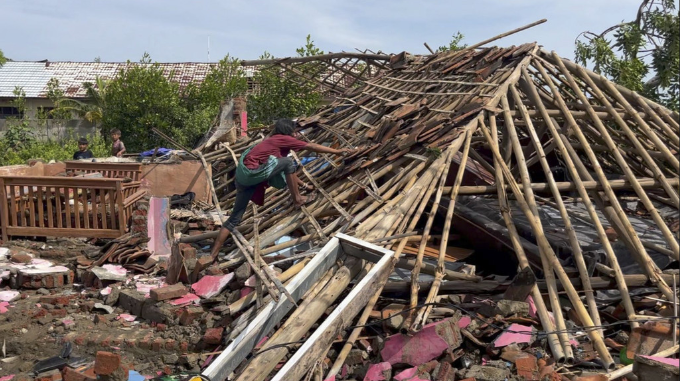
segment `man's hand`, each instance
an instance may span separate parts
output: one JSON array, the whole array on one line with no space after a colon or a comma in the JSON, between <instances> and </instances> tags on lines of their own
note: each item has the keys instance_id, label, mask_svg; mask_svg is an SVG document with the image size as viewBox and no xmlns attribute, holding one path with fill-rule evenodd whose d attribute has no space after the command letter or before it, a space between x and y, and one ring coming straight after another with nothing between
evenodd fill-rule
<instances>
[{"instance_id":1,"label":"man's hand","mask_svg":"<svg viewBox=\"0 0 680 381\"><path fill-rule=\"evenodd\" d=\"M357 151L355 149L345 148L340 150L339 151L339 155L346 156L348 156L352 154Z\"/></svg>"}]
</instances>

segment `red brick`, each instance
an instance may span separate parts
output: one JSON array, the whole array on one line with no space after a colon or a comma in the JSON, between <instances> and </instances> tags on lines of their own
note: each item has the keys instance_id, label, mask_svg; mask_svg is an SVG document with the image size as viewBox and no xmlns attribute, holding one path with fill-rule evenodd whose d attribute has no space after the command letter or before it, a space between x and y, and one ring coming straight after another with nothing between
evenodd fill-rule
<instances>
[{"instance_id":1,"label":"red brick","mask_svg":"<svg viewBox=\"0 0 680 381\"><path fill-rule=\"evenodd\" d=\"M96 381L96 376L91 376L87 374L79 372L69 367L65 367L63 374L63 381Z\"/></svg>"},{"instance_id":2,"label":"red brick","mask_svg":"<svg viewBox=\"0 0 680 381\"><path fill-rule=\"evenodd\" d=\"M175 340L171 339L167 339L165 343L165 349L171 351L175 350L177 345L177 343Z\"/></svg>"},{"instance_id":3,"label":"red brick","mask_svg":"<svg viewBox=\"0 0 680 381\"><path fill-rule=\"evenodd\" d=\"M441 364L436 378L435 381L454 381L455 379L455 370L449 362L441 362Z\"/></svg>"},{"instance_id":4,"label":"red brick","mask_svg":"<svg viewBox=\"0 0 680 381\"><path fill-rule=\"evenodd\" d=\"M139 347L143 349L151 349L153 336L152 334L147 334L139 343Z\"/></svg>"},{"instance_id":5,"label":"red brick","mask_svg":"<svg viewBox=\"0 0 680 381\"><path fill-rule=\"evenodd\" d=\"M39 300L41 304L42 303L62 306L66 306L70 304L71 298L72 297L61 295L49 295L47 296L41 296Z\"/></svg>"},{"instance_id":6,"label":"red brick","mask_svg":"<svg viewBox=\"0 0 680 381\"><path fill-rule=\"evenodd\" d=\"M163 348L165 343L164 339L160 338L156 338L153 342L152 345L152 349L157 352L158 351L159 351Z\"/></svg>"},{"instance_id":7,"label":"red brick","mask_svg":"<svg viewBox=\"0 0 680 381\"><path fill-rule=\"evenodd\" d=\"M80 335L75 338L74 341L75 344L81 346L79 345L84 345L86 341L87 336L83 334L84 335Z\"/></svg>"},{"instance_id":8,"label":"red brick","mask_svg":"<svg viewBox=\"0 0 680 381\"><path fill-rule=\"evenodd\" d=\"M113 337L109 335L105 335L107 336L103 336L101 340L99 342L100 345L105 347L106 346L110 346L112 341L113 341Z\"/></svg>"},{"instance_id":9,"label":"red brick","mask_svg":"<svg viewBox=\"0 0 680 381\"><path fill-rule=\"evenodd\" d=\"M156 330L160 332L166 331L167 329L167 325L165 324L160 323L156 325Z\"/></svg>"},{"instance_id":10,"label":"red brick","mask_svg":"<svg viewBox=\"0 0 680 381\"><path fill-rule=\"evenodd\" d=\"M57 370L53 370L48 372L44 372L38 375L35 379L35 381L58 381L62 380L62 376L60 372Z\"/></svg>"},{"instance_id":11,"label":"red brick","mask_svg":"<svg viewBox=\"0 0 680 381\"><path fill-rule=\"evenodd\" d=\"M151 299L155 301L161 301L169 299L173 299L178 298L185 295L187 291L186 287L181 283L176 284L162 287L154 289L151 289L150 294Z\"/></svg>"},{"instance_id":12,"label":"red brick","mask_svg":"<svg viewBox=\"0 0 680 381\"><path fill-rule=\"evenodd\" d=\"M48 313L46 309L40 308L33 314L32 318L37 319L46 316Z\"/></svg>"},{"instance_id":13,"label":"red brick","mask_svg":"<svg viewBox=\"0 0 680 381\"><path fill-rule=\"evenodd\" d=\"M224 329L223 327L217 327L215 328L211 328L207 329L204 335L203 339L206 344L215 345L216 345L220 344L222 340L222 336Z\"/></svg>"},{"instance_id":14,"label":"red brick","mask_svg":"<svg viewBox=\"0 0 680 381\"><path fill-rule=\"evenodd\" d=\"M121 356L110 352L98 351L96 354L94 369L95 374L100 375L110 375L114 373L121 365Z\"/></svg>"},{"instance_id":15,"label":"red brick","mask_svg":"<svg viewBox=\"0 0 680 381\"><path fill-rule=\"evenodd\" d=\"M49 312L49 314L50 314L54 317L62 318L66 317L67 313L68 312L64 309L54 309Z\"/></svg>"},{"instance_id":16,"label":"red brick","mask_svg":"<svg viewBox=\"0 0 680 381\"><path fill-rule=\"evenodd\" d=\"M197 255L197 249L189 245L190 246L185 246L181 248L181 251L183 256L185 260L194 259L196 259Z\"/></svg>"},{"instance_id":17,"label":"red brick","mask_svg":"<svg viewBox=\"0 0 680 381\"><path fill-rule=\"evenodd\" d=\"M203 313L203 308L199 307L189 307L184 309L180 317L179 321L181 325L187 326L192 324L194 320L200 318Z\"/></svg>"},{"instance_id":18,"label":"red brick","mask_svg":"<svg viewBox=\"0 0 680 381\"><path fill-rule=\"evenodd\" d=\"M515 360L515 364L517 369L517 375L523 378L528 381L538 380L538 369L537 360L535 356L525 353L525 355Z\"/></svg>"}]
</instances>

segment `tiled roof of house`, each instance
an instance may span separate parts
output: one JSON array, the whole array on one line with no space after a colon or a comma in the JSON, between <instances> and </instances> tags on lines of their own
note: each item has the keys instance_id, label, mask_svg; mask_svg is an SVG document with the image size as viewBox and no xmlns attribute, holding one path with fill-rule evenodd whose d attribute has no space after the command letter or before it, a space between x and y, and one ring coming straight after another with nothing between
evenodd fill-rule
<instances>
[{"instance_id":1,"label":"tiled roof of house","mask_svg":"<svg viewBox=\"0 0 680 381\"><path fill-rule=\"evenodd\" d=\"M47 96L47 84L51 78L57 78L61 89L65 92L66 96L72 98L82 98L87 96L82 83L89 82L94 83L97 76L106 79L114 78L120 70L126 67L129 63L83 62L53 62L45 61L37 62L11 61L4 64L0 69L0 97L14 97L13 91L17 87L22 87L28 98L43 98ZM184 63L163 63L159 64L168 78L178 83L181 90L192 82L199 82L203 80L215 63L182 62ZM247 76L252 76L252 68L244 68Z\"/></svg>"}]
</instances>

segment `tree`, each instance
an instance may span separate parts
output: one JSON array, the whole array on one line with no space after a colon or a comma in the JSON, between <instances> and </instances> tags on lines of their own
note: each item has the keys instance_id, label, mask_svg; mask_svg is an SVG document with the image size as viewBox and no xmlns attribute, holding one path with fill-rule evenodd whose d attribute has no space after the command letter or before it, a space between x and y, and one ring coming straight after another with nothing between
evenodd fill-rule
<instances>
[{"instance_id":1,"label":"tree","mask_svg":"<svg viewBox=\"0 0 680 381\"><path fill-rule=\"evenodd\" d=\"M680 108L679 87L678 81L680 62L680 25L677 10L677 0L643 0L633 21L624 21L599 33L587 31L580 33L575 42L575 57L577 62L585 66L591 64L595 72L606 76L616 83L638 92L676 111Z\"/></svg>"},{"instance_id":2,"label":"tree","mask_svg":"<svg viewBox=\"0 0 680 381\"><path fill-rule=\"evenodd\" d=\"M463 49L467 47L467 44L464 44L460 45L461 41L464 39L464 35L459 31L457 33L452 36L452 40L450 41L448 46L440 46L437 50L437 52L440 52L455 51Z\"/></svg>"},{"instance_id":3,"label":"tree","mask_svg":"<svg viewBox=\"0 0 680 381\"><path fill-rule=\"evenodd\" d=\"M146 52L138 64L128 62L126 68L120 70L117 76L106 85L106 91L103 95L103 102L102 123L105 128L110 129L117 128L122 131L122 138L129 152L138 152L160 146L168 146L167 142L161 140L151 129L155 127L172 137L182 144L189 144L195 140L197 132L183 129L187 113L180 98L178 83L171 82L164 76L162 68L156 63L152 63L149 55Z\"/></svg>"},{"instance_id":4,"label":"tree","mask_svg":"<svg viewBox=\"0 0 680 381\"><path fill-rule=\"evenodd\" d=\"M192 83L187 87L183 95L188 110L192 111L208 107L213 107L217 109L222 101L232 98L245 95L248 89L248 84L247 79L244 74L239 59L227 55L213 67L200 84Z\"/></svg>"},{"instance_id":5,"label":"tree","mask_svg":"<svg viewBox=\"0 0 680 381\"><path fill-rule=\"evenodd\" d=\"M7 60L2 51L1 49L0 51L0 67L4 65Z\"/></svg>"},{"instance_id":6,"label":"tree","mask_svg":"<svg viewBox=\"0 0 680 381\"><path fill-rule=\"evenodd\" d=\"M84 102L73 99L66 98L62 98L54 102L57 109L67 110L74 113L97 126L102 122L104 109L104 100L106 96L106 88L108 81L98 76L97 76L94 83L88 82L83 83L88 101Z\"/></svg>"},{"instance_id":7,"label":"tree","mask_svg":"<svg viewBox=\"0 0 680 381\"><path fill-rule=\"evenodd\" d=\"M278 65L260 67L253 79L259 90L248 98L248 115L250 122L256 125L270 124L278 119L308 115L317 109L322 99L322 95L318 85L312 81L302 78L298 75ZM322 50L316 47L309 34L304 45L296 50L297 56L304 57L324 54ZM318 69L313 62L296 66L296 69L310 76L316 76ZM266 52L259 59L270 59L274 58L270 53Z\"/></svg>"}]
</instances>

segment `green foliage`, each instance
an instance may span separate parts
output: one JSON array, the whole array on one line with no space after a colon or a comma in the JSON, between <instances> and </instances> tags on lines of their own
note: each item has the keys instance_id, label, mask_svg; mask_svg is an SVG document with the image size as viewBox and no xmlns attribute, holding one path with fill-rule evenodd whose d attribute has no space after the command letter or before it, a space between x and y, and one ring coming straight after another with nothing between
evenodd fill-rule
<instances>
[{"instance_id":1,"label":"green foliage","mask_svg":"<svg viewBox=\"0 0 680 381\"><path fill-rule=\"evenodd\" d=\"M266 66L260 67L253 79L259 88L259 92L248 97L248 112L249 122L255 126L272 124L275 120L282 118L291 118L310 114L318 108L322 99L322 95L314 82L301 79L299 76L277 65ZM303 47L296 49L297 56L304 57L323 54L324 52L315 46L309 34ZM297 70L310 76L316 76L318 69L313 63L295 66ZM270 53L266 52L259 59L274 59Z\"/></svg>"},{"instance_id":2,"label":"green foliage","mask_svg":"<svg viewBox=\"0 0 680 381\"><path fill-rule=\"evenodd\" d=\"M7 59L4 55L1 49L0 51L0 66L4 65L7 60Z\"/></svg>"},{"instance_id":3,"label":"green foliage","mask_svg":"<svg viewBox=\"0 0 680 381\"><path fill-rule=\"evenodd\" d=\"M227 55L214 66L210 71L200 86L192 83L186 90L184 98L187 103L187 108L191 111L211 106L219 106L220 102L224 101L228 99L245 95L248 88L247 78L243 74L240 62L237 58L234 58Z\"/></svg>"},{"instance_id":4,"label":"green foliage","mask_svg":"<svg viewBox=\"0 0 680 381\"><path fill-rule=\"evenodd\" d=\"M437 50L436 52L457 51L465 48L469 45L465 44L460 44L463 39L464 39L464 35L459 31L457 33L452 36L452 40L450 41L448 46L440 46Z\"/></svg>"},{"instance_id":5,"label":"green foliage","mask_svg":"<svg viewBox=\"0 0 680 381\"><path fill-rule=\"evenodd\" d=\"M95 83L87 82L83 83L83 87L85 88L88 100L87 102L82 102L74 99L64 98L55 101L56 108L77 114L80 117L96 125L100 124L103 118L104 102L106 95L106 87L109 82L98 76L96 76Z\"/></svg>"},{"instance_id":6,"label":"green foliage","mask_svg":"<svg viewBox=\"0 0 680 381\"><path fill-rule=\"evenodd\" d=\"M42 159L46 161L54 160L56 161L71 160L74 154L78 149L78 137L71 133L69 137L60 141L40 141L32 140L20 146L16 147L11 146L7 139L0 140L0 166L10 165L25 164L31 159ZM95 157L107 157L110 153L110 144L99 134L87 136L89 143L89 148L93 153Z\"/></svg>"},{"instance_id":7,"label":"green foliage","mask_svg":"<svg viewBox=\"0 0 680 381\"><path fill-rule=\"evenodd\" d=\"M17 86L13 91L14 97L11 102L12 106L16 108L22 116L18 117L11 117L6 119L7 130L6 130L2 140L5 146L8 148L16 150L31 144L35 139L26 116L26 106L25 93L23 88Z\"/></svg>"},{"instance_id":8,"label":"green foliage","mask_svg":"<svg viewBox=\"0 0 680 381\"><path fill-rule=\"evenodd\" d=\"M598 34L587 31L582 33L576 38L575 57L577 62L583 65L592 64L593 71L606 76L615 82L632 90L637 91L647 97L663 104L674 111L680 109L679 85L678 81L680 64L680 23L677 8L677 0L642 0L635 20L615 25Z\"/></svg>"},{"instance_id":9,"label":"green foliage","mask_svg":"<svg viewBox=\"0 0 680 381\"><path fill-rule=\"evenodd\" d=\"M150 128L155 127L184 144L194 139L196 131L183 130L186 111L180 98L178 83L171 82L163 75L163 71L157 63L152 63L149 55L145 53L139 64L133 64L128 61L128 66L120 71L117 76L108 83L103 98L104 107L102 117L103 127L107 129L119 128L122 132L122 139L129 152L138 152L158 146L168 146Z\"/></svg>"}]
</instances>

